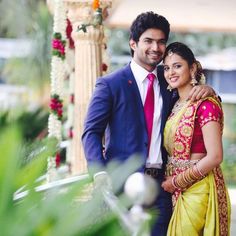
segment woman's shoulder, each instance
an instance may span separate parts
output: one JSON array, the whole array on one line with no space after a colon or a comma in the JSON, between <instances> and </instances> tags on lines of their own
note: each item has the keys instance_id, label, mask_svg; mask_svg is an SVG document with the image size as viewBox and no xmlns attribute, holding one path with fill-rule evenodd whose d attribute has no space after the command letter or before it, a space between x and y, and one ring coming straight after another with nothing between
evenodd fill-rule
<instances>
[{"instance_id":1,"label":"woman's shoulder","mask_svg":"<svg viewBox=\"0 0 236 236\"><path fill-rule=\"evenodd\" d=\"M203 99L202 99L199 101L198 110L205 110L212 111L217 110L215 111L222 110L221 104L220 100L216 97L208 97Z\"/></svg>"},{"instance_id":2,"label":"woman's shoulder","mask_svg":"<svg viewBox=\"0 0 236 236\"><path fill-rule=\"evenodd\" d=\"M221 111L222 109L222 108L220 100L216 97L215 96L213 97L208 97L192 102L189 103L189 106L193 106L197 108L197 110L201 109L206 110L207 108L210 109L215 109L217 106Z\"/></svg>"},{"instance_id":3,"label":"woman's shoulder","mask_svg":"<svg viewBox=\"0 0 236 236\"><path fill-rule=\"evenodd\" d=\"M216 105L221 107L221 102L217 96L209 96L211 97L207 97L205 98L200 100L200 102L201 100L200 105L204 104L207 105Z\"/></svg>"},{"instance_id":4,"label":"woman's shoulder","mask_svg":"<svg viewBox=\"0 0 236 236\"><path fill-rule=\"evenodd\" d=\"M210 121L218 121L222 119L223 117L223 112L221 106L221 105L217 99L213 97L209 97L209 98L204 99L200 102L198 107L197 110L197 117L202 121L199 123L203 122L204 124ZM203 125L202 123L201 127Z\"/></svg>"}]
</instances>

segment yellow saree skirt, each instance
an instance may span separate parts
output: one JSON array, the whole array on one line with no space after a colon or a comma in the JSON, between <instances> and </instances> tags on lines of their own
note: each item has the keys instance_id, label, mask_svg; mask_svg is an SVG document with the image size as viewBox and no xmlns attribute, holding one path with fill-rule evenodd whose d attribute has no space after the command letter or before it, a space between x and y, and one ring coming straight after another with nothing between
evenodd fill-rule
<instances>
[{"instance_id":1,"label":"yellow saree skirt","mask_svg":"<svg viewBox=\"0 0 236 236\"><path fill-rule=\"evenodd\" d=\"M205 178L200 181L196 183L180 194L177 200L169 226L167 236L228 236L230 233L230 208L228 192L224 186L216 186L218 181L215 181L215 176L212 170ZM219 196L223 195L222 199L219 199Z\"/></svg>"}]
</instances>

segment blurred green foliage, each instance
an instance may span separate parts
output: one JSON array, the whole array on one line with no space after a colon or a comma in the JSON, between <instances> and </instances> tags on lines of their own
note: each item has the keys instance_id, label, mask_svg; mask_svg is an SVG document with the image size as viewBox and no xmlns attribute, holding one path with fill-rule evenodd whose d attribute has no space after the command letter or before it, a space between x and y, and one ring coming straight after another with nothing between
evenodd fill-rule
<instances>
[{"instance_id":1,"label":"blurred green foliage","mask_svg":"<svg viewBox=\"0 0 236 236\"><path fill-rule=\"evenodd\" d=\"M225 118L224 123L223 141L224 149L224 158L223 165L222 165L225 178L227 183L232 186L236 187L236 135L236 106L233 104L223 104L223 108L225 116L223 117Z\"/></svg>"},{"instance_id":2,"label":"blurred green foliage","mask_svg":"<svg viewBox=\"0 0 236 236\"><path fill-rule=\"evenodd\" d=\"M48 111L41 107L40 107L36 109L31 111L28 110L14 109L0 112L0 130L3 130L5 126L12 124L17 124L22 133L22 138L24 142L32 141L36 139L37 138L42 138L48 133L43 131L47 131L48 117Z\"/></svg>"},{"instance_id":3,"label":"blurred green foliage","mask_svg":"<svg viewBox=\"0 0 236 236\"><path fill-rule=\"evenodd\" d=\"M36 24L34 23L38 21L37 20L41 5L45 5L46 7L46 1L44 0L10 0L12 1L5 0L1 0L0 3L0 37L5 38L3 37L10 38L24 38L31 34L35 31L37 27L37 22Z\"/></svg>"},{"instance_id":4,"label":"blurred green foliage","mask_svg":"<svg viewBox=\"0 0 236 236\"><path fill-rule=\"evenodd\" d=\"M35 158L25 165L21 165L22 156L21 148L23 144L21 130L14 125L10 128L5 127L0 134L0 148L1 152L0 163L0 227L2 236L9 236L13 235L24 236L50 236L54 235L59 236L90 236L94 235L111 236L123 236L127 234L120 225L115 215L110 211L103 212L102 208L104 203L101 198L94 196L92 199L88 191L84 191L90 188L91 181L90 177L74 184L65 189L56 188L43 192L35 191L35 188L38 184L36 179L46 172L47 157L52 155L55 149L56 141L51 138L42 142ZM28 191L28 195L17 200L13 199L14 194L23 186Z\"/></svg>"},{"instance_id":5,"label":"blurred green foliage","mask_svg":"<svg viewBox=\"0 0 236 236\"><path fill-rule=\"evenodd\" d=\"M2 70L2 77L6 79L6 82L19 85L20 84L26 85L41 93L42 96L44 93L45 85L49 84L50 76L51 46L50 42L52 35L52 17L47 8L46 1L40 0L39 1L33 0L22 0L20 5L18 0L9 1L3 0L0 3L0 37L7 38L25 38L31 42L31 54L24 58L11 58L6 61Z\"/></svg>"},{"instance_id":6,"label":"blurred green foliage","mask_svg":"<svg viewBox=\"0 0 236 236\"><path fill-rule=\"evenodd\" d=\"M224 48L231 47L235 47L236 43L236 33L212 32L191 32L185 33L175 32L171 32L167 45L168 44L175 41L179 41L187 44L193 51L196 56L201 55L201 56L212 52L216 52ZM108 48L111 54L111 56L116 55L130 55L129 40L129 31L126 29L107 29L106 34L108 38Z\"/></svg>"}]
</instances>

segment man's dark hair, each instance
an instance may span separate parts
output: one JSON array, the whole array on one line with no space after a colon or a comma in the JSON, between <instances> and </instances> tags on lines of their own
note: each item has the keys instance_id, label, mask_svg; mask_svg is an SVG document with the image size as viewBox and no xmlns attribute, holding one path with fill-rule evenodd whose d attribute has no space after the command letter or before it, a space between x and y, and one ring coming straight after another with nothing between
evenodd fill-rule
<instances>
[{"instance_id":1,"label":"man's dark hair","mask_svg":"<svg viewBox=\"0 0 236 236\"><path fill-rule=\"evenodd\" d=\"M137 16L137 17L133 22L130 28L130 34L129 39L131 39L135 41L136 42L138 42L141 35L148 29L154 28L157 29L162 30L165 35L166 42L168 40L169 36L170 29L170 25L166 18L151 11L149 12L141 13L141 14ZM131 48L131 53L133 57L133 51Z\"/></svg>"}]
</instances>

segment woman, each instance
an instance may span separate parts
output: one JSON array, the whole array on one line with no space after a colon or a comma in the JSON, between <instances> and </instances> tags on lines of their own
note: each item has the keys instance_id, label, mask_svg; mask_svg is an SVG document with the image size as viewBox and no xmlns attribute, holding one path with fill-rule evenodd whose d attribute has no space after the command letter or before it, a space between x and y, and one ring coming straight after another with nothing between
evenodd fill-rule
<instances>
[{"instance_id":1,"label":"woman","mask_svg":"<svg viewBox=\"0 0 236 236\"><path fill-rule=\"evenodd\" d=\"M197 235L214 236L223 235L225 236L230 234L230 204L227 190L224 181L220 166L223 159L222 137L223 123L223 114L220 102L216 97L209 97L196 102L192 102L187 100L188 95L193 86L202 82L204 77L200 63L195 58L191 50L186 45L176 42L169 45L166 50L163 61L164 63L164 75L169 85L168 88L178 90L179 99L174 106L166 124L164 134L164 145L169 155L166 180L162 183L162 187L167 191L172 193L173 209L173 214L168 229L168 235L177 235L181 236L189 235L193 236Z\"/></svg>"}]
</instances>

